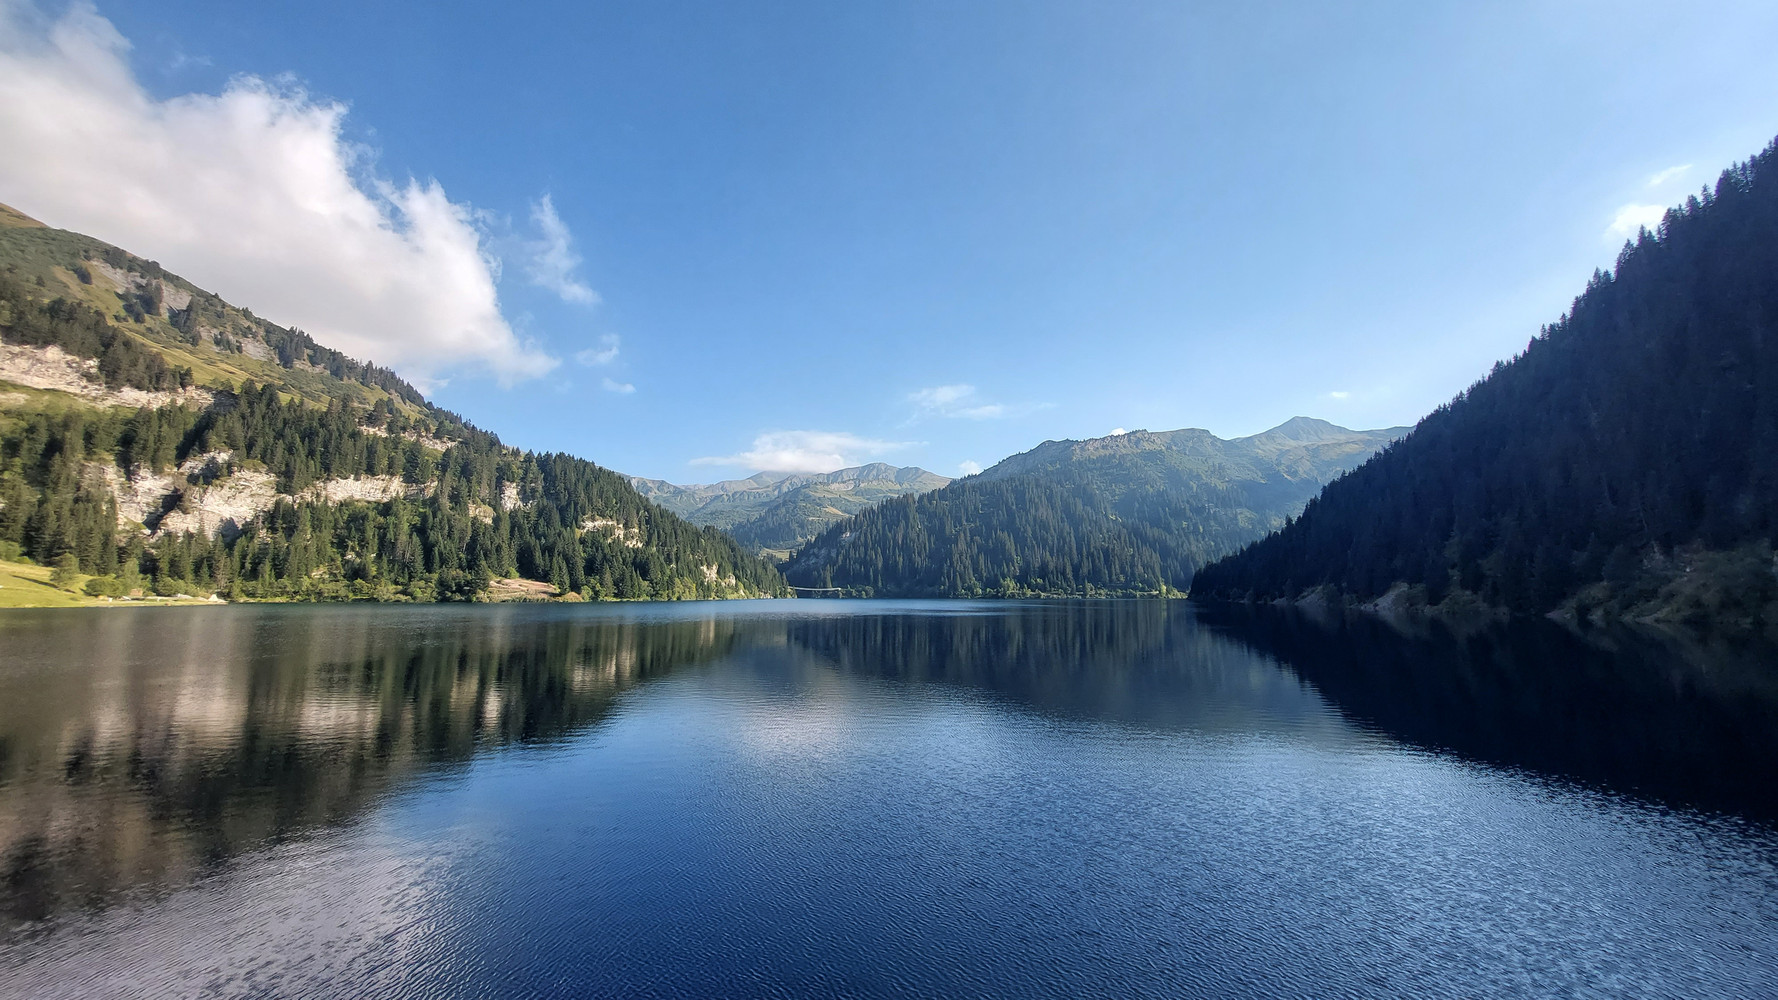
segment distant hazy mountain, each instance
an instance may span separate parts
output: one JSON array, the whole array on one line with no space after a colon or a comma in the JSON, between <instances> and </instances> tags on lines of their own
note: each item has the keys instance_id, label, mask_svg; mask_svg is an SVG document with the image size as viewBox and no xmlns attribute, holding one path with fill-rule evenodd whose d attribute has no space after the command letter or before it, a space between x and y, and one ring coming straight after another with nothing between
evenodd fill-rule
<instances>
[{"instance_id":1,"label":"distant hazy mountain","mask_svg":"<svg viewBox=\"0 0 1778 1000\"><path fill-rule=\"evenodd\" d=\"M825 473L762 472L748 478L701 485L676 485L660 480L630 477L630 482L644 497L696 524L720 528L752 550L785 555L839 520L894 497L930 491L947 485L952 480L916 467L894 467L882 462Z\"/></svg>"},{"instance_id":2,"label":"distant hazy mountain","mask_svg":"<svg viewBox=\"0 0 1778 1000\"><path fill-rule=\"evenodd\" d=\"M1193 594L1266 600L1316 596L1405 605L1491 606L1526 613L1616 614L1768 628L1778 632L1778 581L1771 546L1778 533L1778 147L1778 140L1756 157L1723 173L1714 189L1667 213L1655 232L1645 230L1619 254L1614 273L1597 272L1565 316L1541 331L1524 352L1430 415L1389 452L1328 488L1291 527L1202 572Z\"/></svg>"},{"instance_id":3,"label":"distant hazy mountain","mask_svg":"<svg viewBox=\"0 0 1778 1000\"><path fill-rule=\"evenodd\" d=\"M1050 441L940 490L883 504L824 532L796 554L785 569L792 584L882 595L1145 593L1185 589L1197 567L1281 526L1331 479L1357 466L1407 428L1355 431L1300 416L1261 434L1225 441L1204 430L1142 431L1081 441Z\"/></svg>"}]
</instances>

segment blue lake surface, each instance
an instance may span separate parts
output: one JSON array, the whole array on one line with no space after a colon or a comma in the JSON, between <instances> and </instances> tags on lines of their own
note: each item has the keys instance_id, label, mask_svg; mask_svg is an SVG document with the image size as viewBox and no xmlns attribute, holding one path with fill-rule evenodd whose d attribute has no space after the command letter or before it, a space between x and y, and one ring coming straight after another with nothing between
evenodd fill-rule
<instances>
[{"instance_id":1,"label":"blue lake surface","mask_svg":"<svg viewBox=\"0 0 1778 1000\"><path fill-rule=\"evenodd\" d=\"M305 607L11 612L0 623L0 995L23 997L186 996L1236 996L1778 996L1778 674L1762 649L1698 647L1647 634L1578 635L1551 625L1450 629L1196 607L1184 602L803 602L615 606Z\"/></svg>"}]
</instances>

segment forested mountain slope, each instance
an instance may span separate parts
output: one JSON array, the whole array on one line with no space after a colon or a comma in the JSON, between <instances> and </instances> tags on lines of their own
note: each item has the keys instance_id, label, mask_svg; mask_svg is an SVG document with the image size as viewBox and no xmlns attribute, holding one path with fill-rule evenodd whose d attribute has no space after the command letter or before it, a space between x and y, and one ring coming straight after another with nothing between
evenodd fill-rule
<instances>
[{"instance_id":1,"label":"forested mountain slope","mask_svg":"<svg viewBox=\"0 0 1778 1000\"><path fill-rule=\"evenodd\" d=\"M1657 233L1644 232L1620 254L1614 273L1597 273L1567 315L1543 330L1521 354L1421 421L1409 436L1326 489L1292 525L1201 572L1193 594L1224 598L1290 599L1324 586L1355 600L1377 599L1399 585L1401 601L1482 603L1521 612L1622 611L1704 621L1778 622L1778 584L1770 544L1778 522L1778 147L1724 172L1717 184L1666 215Z\"/></svg>"},{"instance_id":2,"label":"forested mountain slope","mask_svg":"<svg viewBox=\"0 0 1778 1000\"><path fill-rule=\"evenodd\" d=\"M763 472L749 478L704 485L680 486L662 481L632 477L630 481L645 497L697 524L721 528L751 550L769 554L786 555L834 523L893 497L935 490L952 480L916 467L897 468L882 462L828 473L790 474Z\"/></svg>"},{"instance_id":3,"label":"forested mountain slope","mask_svg":"<svg viewBox=\"0 0 1778 1000\"><path fill-rule=\"evenodd\" d=\"M792 585L880 595L1138 594L1185 590L1197 567L1282 524L1332 477L1358 464L1402 430L1350 431L1319 420L1297 418L1262 434L1226 441L1199 429L1154 433L1142 431L1092 440L1049 442L932 493L890 501L830 528L796 554L784 569Z\"/></svg>"},{"instance_id":4,"label":"forested mountain slope","mask_svg":"<svg viewBox=\"0 0 1778 1000\"><path fill-rule=\"evenodd\" d=\"M775 569L715 530L699 528L646 502L621 475L571 456L522 453L435 406L389 370L357 362L219 299L150 262L84 236L49 228L0 206L0 555L19 555L95 575L94 592L218 593L255 598L431 600L480 597L497 577L546 583L537 592L624 598L724 597L782 593Z\"/></svg>"}]
</instances>

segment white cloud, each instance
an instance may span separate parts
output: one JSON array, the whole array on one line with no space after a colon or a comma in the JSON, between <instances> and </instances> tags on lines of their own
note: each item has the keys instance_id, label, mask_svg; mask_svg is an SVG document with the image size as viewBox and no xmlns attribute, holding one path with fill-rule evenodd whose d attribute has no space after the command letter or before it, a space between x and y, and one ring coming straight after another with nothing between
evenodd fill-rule
<instances>
[{"instance_id":1,"label":"white cloud","mask_svg":"<svg viewBox=\"0 0 1778 1000\"><path fill-rule=\"evenodd\" d=\"M533 205L531 216L542 234L542 238L528 243L527 274L533 284L553 292L566 302L589 305L599 302L598 294L574 275L583 260L572 248L572 238L568 228L556 212L551 196L547 194Z\"/></svg>"},{"instance_id":2,"label":"white cloud","mask_svg":"<svg viewBox=\"0 0 1778 1000\"><path fill-rule=\"evenodd\" d=\"M630 383L619 382L609 377L605 377L602 382L603 388L608 391L621 394L630 394L636 391L634 384Z\"/></svg>"},{"instance_id":3,"label":"white cloud","mask_svg":"<svg viewBox=\"0 0 1778 1000\"><path fill-rule=\"evenodd\" d=\"M1116 427L1109 432L1108 436L1121 436L1128 433L1127 429L1122 427Z\"/></svg>"},{"instance_id":4,"label":"white cloud","mask_svg":"<svg viewBox=\"0 0 1778 1000\"><path fill-rule=\"evenodd\" d=\"M1682 176L1692 169L1693 164L1685 164L1664 169L1651 176L1647 182L1647 187L1652 188L1657 187L1668 181Z\"/></svg>"},{"instance_id":5,"label":"white cloud","mask_svg":"<svg viewBox=\"0 0 1778 1000\"><path fill-rule=\"evenodd\" d=\"M545 374L559 362L516 335L501 313L496 290L497 269L474 208L449 199L436 180L394 182L371 174L369 155L342 137L345 105L316 99L292 85L239 76L221 93L156 99L137 82L126 60L129 43L89 5L77 3L54 21L21 4L0 0L0 192L9 203L51 225L83 232L160 262L198 284L277 322L302 327L322 343L427 383L461 367L489 371L504 383Z\"/></svg>"},{"instance_id":6,"label":"white cloud","mask_svg":"<svg viewBox=\"0 0 1778 1000\"><path fill-rule=\"evenodd\" d=\"M908 401L914 403L919 413L946 414L976 393L975 387L965 384L954 384L921 389L908 395Z\"/></svg>"},{"instance_id":7,"label":"white cloud","mask_svg":"<svg viewBox=\"0 0 1778 1000\"><path fill-rule=\"evenodd\" d=\"M965 460L959 463L958 468L961 475L966 476L978 474L982 471L982 467L979 462L972 460Z\"/></svg>"},{"instance_id":8,"label":"white cloud","mask_svg":"<svg viewBox=\"0 0 1778 1000\"><path fill-rule=\"evenodd\" d=\"M601 347L583 349L574 355L576 362L584 366L591 367L603 366L612 363L619 355L620 339L616 334L604 334L600 340Z\"/></svg>"},{"instance_id":9,"label":"white cloud","mask_svg":"<svg viewBox=\"0 0 1778 1000\"><path fill-rule=\"evenodd\" d=\"M1635 237L1642 228L1656 229L1668 210L1662 205L1626 204L1619 209L1614 219L1603 235L1608 238L1627 239Z\"/></svg>"},{"instance_id":10,"label":"white cloud","mask_svg":"<svg viewBox=\"0 0 1778 1000\"><path fill-rule=\"evenodd\" d=\"M1330 399L1337 400L1345 400L1349 398L1351 394L1349 391L1331 391L1327 394Z\"/></svg>"},{"instance_id":11,"label":"white cloud","mask_svg":"<svg viewBox=\"0 0 1778 1000\"><path fill-rule=\"evenodd\" d=\"M691 464L733 466L765 471L794 472L825 472L860 465L878 456L914 446L912 442L895 442L865 438L846 432L811 431L785 431L762 434L754 439L751 449L735 455L694 459Z\"/></svg>"},{"instance_id":12,"label":"white cloud","mask_svg":"<svg viewBox=\"0 0 1778 1000\"><path fill-rule=\"evenodd\" d=\"M907 400L914 405L915 411L909 423L925 417L937 417L982 420L1022 415L1045 407L1050 404L1033 404L1011 405L981 401L974 386L967 384L952 384L921 389L908 395Z\"/></svg>"}]
</instances>

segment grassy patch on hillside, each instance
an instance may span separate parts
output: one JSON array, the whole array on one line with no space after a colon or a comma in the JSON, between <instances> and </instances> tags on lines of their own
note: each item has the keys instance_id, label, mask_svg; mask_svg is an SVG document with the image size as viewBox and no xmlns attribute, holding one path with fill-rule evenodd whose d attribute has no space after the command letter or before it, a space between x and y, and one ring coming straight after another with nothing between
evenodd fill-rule
<instances>
[{"instance_id":1,"label":"grassy patch on hillside","mask_svg":"<svg viewBox=\"0 0 1778 1000\"><path fill-rule=\"evenodd\" d=\"M172 598L154 597L115 600L88 596L80 591L89 576L82 574L71 585L71 589L58 588L49 582L52 568L0 560L0 609L131 606L212 605L216 602L201 598L181 597Z\"/></svg>"},{"instance_id":2,"label":"grassy patch on hillside","mask_svg":"<svg viewBox=\"0 0 1778 1000\"><path fill-rule=\"evenodd\" d=\"M0 561L0 608L39 608L88 606L106 603L100 600L54 587L49 581L51 568Z\"/></svg>"}]
</instances>

